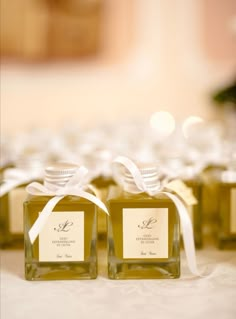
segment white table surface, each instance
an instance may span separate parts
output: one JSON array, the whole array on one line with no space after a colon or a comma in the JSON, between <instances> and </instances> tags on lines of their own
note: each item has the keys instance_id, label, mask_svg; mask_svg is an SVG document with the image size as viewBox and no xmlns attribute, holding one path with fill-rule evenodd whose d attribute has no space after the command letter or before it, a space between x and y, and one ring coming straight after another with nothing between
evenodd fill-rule
<instances>
[{"instance_id":1,"label":"white table surface","mask_svg":"<svg viewBox=\"0 0 236 319\"><path fill-rule=\"evenodd\" d=\"M182 253L182 274L180 279L156 280L128 280L122 281L107 279L106 270L106 254L103 249L99 254L99 276L96 280L73 281L57 281L29 282L24 279L24 261L23 250L7 250L1 251L1 319L45 319L49 318L64 319L86 319L99 318L103 319L132 318L138 319L155 318L165 319L174 318L189 319L193 318L212 319L236 319L236 251L220 251L212 246L197 251L198 265L202 268L207 267L212 273L204 278L194 278L188 270L184 253Z\"/></svg>"}]
</instances>

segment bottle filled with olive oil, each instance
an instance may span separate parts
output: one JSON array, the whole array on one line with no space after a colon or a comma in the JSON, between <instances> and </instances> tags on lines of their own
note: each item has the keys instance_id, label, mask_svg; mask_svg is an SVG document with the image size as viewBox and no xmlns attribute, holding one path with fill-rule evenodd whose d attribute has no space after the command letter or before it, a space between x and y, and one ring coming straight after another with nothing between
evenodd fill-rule
<instances>
[{"instance_id":1,"label":"bottle filled with olive oil","mask_svg":"<svg viewBox=\"0 0 236 319\"><path fill-rule=\"evenodd\" d=\"M92 185L95 187L97 196L98 196L101 201L105 201L106 200L109 187L113 185L114 187L115 183L114 180L110 177L102 176L100 176L92 180ZM106 216L102 211L102 210L98 208L98 239L102 242L106 243L107 233L107 220Z\"/></svg>"},{"instance_id":2,"label":"bottle filled with olive oil","mask_svg":"<svg viewBox=\"0 0 236 319\"><path fill-rule=\"evenodd\" d=\"M141 192L138 188L132 174L124 167L123 174L123 178L124 182L123 186L111 186L108 193L107 202L110 216L108 218L108 277L111 279L125 279L178 278L180 275L180 225L178 213L174 204L165 194L161 194L153 196L146 192ZM144 184L152 191L159 187L158 167L154 164L139 164L137 166L142 178Z\"/></svg>"},{"instance_id":3,"label":"bottle filled with olive oil","mask_svg":"<svg viewBox=\"0 0 236 319\"><path fill-rule=\"evenodd\" d=\"M236 160L234 159L229 165L227 169L222 172L219 184L219 197L217 201L219 209L218 214L218 245L220 249L236 249Z\"/></svg>"},{"instance_id":4,"label":"bottle filled with olive oil","mask_svg":"<svg viewBox=\"0 0 236 319\"><path fill-rule=\"evenodd\" d=\"M54 280L77 279L93 279L97 277L97 220L96 205L87 199L73 195L64 196L53 209L46 222L35 241L32 243L29 236L29 232L32 226L38 218L45 206L54 196L45 196L29 195L24 204L25 247L25 278L28 280ZM64 187L77 172L78 166L72 164L58 163L46 168L44 183L49 189L58 190Z\"/></svg>"},{"instance_id":5,"label":"bottle filled with olive oil","mask_svg":"<svg viewBox=\"0 0 236 319\"><path fill-rule=\"evenodd\" d=\"M39 158L29 157L26 156L18 159L15 163L15 167L7 169L4 172L0 187L2 192L0 198L0 234L0 246L3 248L22 248L23 250L24 244L23 217L23 203L27 195L25 188L32 180L42 181L43 162Z\"/></svg>"}]
</instances>

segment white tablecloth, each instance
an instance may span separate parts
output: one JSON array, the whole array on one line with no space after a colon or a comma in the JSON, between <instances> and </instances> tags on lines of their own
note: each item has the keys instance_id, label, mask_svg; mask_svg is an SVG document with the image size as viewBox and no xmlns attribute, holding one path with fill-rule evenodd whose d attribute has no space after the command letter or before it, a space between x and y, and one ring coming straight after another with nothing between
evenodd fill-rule
<instances>
[{"instance_id":1,"label":"white tablecloth","mask_svg":"<svg viewBox=\"0 0 236 319\"><path fill-rule=\"evenodd\" d=\"M23 251L5 250L1 252L1 319L45 319L49 318L62 319L87 319L98 318L104 319L109 318L113 319L126 317L138 319L155 318L165 319L174 318L189 319L193 318L212 319L236 319L236 251L220 251L213 247L208 247L197 251L198 265L202 268L207 267L213 272L206 278L195 278L189 273L183 251L182 256L182 274L180 279L158 280L135 280L117 281L107 279L106 270L106 255L105 250L100 252L99 257L100 262L99 275L96 280L76 281L65 281L29 282L24 279L24 260Z\"/></svg>"}]
</instances>

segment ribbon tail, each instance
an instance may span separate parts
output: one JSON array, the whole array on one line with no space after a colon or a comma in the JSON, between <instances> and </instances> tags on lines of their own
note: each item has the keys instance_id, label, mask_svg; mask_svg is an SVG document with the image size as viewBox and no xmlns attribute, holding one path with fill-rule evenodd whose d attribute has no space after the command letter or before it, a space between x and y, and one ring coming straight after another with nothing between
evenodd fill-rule
<instances>
[{"instance_id":1,"label":"ribbon tail","mask_svg":"<svg viewBox=\"0 0 236 319\"><path fill-rule=\"evenodd\" d=\"M170 198L174 203L177 209L182 227L183 239L186 257L189 269L194 275L202 277L202 276L197 267L194 239L193 232L192 224L187 210L185 206L179 198L173 194L166 192L161 192Z\"/></svg>"},{"instance_id":2,"label":"ribbon tail","mask_svg":"<svg viewBox=\"0 0 236 319\"><path fill-rule=\"evenodd\" d=\"M57 203L65 197L66 196L62 195L60 196L56 196L49 200L43 209L41 213L29 231L29 237L32 244L33 244L36 239L44 226L46 223L48 218L52 212Z\"/></svg>"}]
</instances>

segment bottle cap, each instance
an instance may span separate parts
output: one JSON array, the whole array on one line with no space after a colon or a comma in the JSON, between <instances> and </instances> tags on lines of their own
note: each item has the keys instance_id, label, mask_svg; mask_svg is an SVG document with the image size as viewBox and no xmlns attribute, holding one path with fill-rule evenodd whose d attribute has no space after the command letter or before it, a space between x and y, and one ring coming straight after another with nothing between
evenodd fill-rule
<instances>
[{"instance_id":1,"label":"bottle cap","mask_svg":"<svg viewBox=\"0 0 236 319\"><path fill-rule=\"evenodd\" d=\"M160 178L157 164L153 163L136 163L137 166L142 176L143 181L147 188L152 192L160 188ZM125 168L124 169L124 190L128 192L135 193L138 189L133 177L129 171Z\"/></svg>"},{"instance_id":2,"label":"bottle cap","mask_svg":"<svg viewBox=\"0 0 236 319\"><path fill-rule=\"evenodd\" d=\"M70 163L58 162L59 163L55 163L45 169L45 183L55 184L55 185L59 186L63 186L69 181L72 176L74 176L79 166L75 164Z\"/></svg>"}]
</instances>

